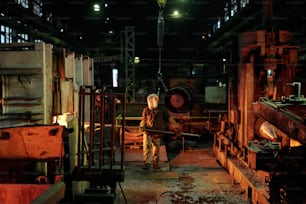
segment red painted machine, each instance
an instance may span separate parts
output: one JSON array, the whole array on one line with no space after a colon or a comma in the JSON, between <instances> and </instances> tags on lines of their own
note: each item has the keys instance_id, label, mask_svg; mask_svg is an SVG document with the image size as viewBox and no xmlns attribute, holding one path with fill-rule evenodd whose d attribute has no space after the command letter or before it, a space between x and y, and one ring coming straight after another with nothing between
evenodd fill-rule
<instances>
[{"instance_id":1,"label":"red painted machine","mask_svg":"<svg viewBox=\"0 0 306 204\"><path fill-rule=\"evenodd\" d=\"M78 97L78 87L85 83L89 85L93 83L92 62L90 58L70 52L66 52L62 47L54 49L51 44L41 43L17 43L15 44L0 44L0 200L0 204L58 203L63 199L71 201L74 194L73 190L80 191L77 187L73 188L71 179L69 179L70 171L75 166L76 144L76 131L68 131L77 129Z\"/></svg>"},{"instance_id":2,"label":"red painted machine","mask_svg":"<svg viewBox=\"0 0 306 204\"><path fill-rule=\"evenodd\" d=\"M0 180L0 203L6 204L13 203L28 203L35 202L35 200L39 199L41 203L53 202L58 202L65 197L65 184L61 182L62 172L62 162L64 154L64 146L63 141L64 127L57 125L43 125L41 126L27 126L7 128L0 128ZM41 196L48 193L48 196Z\"/></svg>"},{"instance_id":3,"label":"red painted machine","mask_svg":"<svg viewBox=\"0 0 306 204\"><path fill-rule=\"evenodd\" d=\"M306 131L305 120L306 100L304 91L298 75L299 68L298 61L298 53L299 47L290 45L292 34L285 30L273 31L259 30L240 34L240 63L233 73L234 78L229 85L228 94L228 114L224 117L222 129L215 134L214 152L221 164L234 176L236 181L246 190L248 198L254 203L305 203L306 186L304 182L306 173L305 158Z\"/></svg>"}]
</instances>

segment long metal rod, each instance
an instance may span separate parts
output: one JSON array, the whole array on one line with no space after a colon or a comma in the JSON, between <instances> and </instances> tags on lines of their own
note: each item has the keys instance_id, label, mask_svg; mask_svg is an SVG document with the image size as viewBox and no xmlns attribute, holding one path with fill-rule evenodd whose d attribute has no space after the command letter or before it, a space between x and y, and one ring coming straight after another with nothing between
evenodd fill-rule
<instances>
[{"instance_id":1,"label":"long metal rod","mask_svg":"<svg viewBox=\"0 0 306 204\"><path fill-rule=\"evenodd\" d=\"M110 168L112 171L113 167L115 158L115 154L114 150L115 142L116 133L115 124L116 120L115 122L116 103L116 99L114 94L112 97L111 95L111 107L110 105L111 113L111 122L112 120L111 125L112 123L111 132L111 147L110 158L111 156L110 161Z\"/></svg>"},{"instance_id":2,"label":"long metal rod","mask_svg":"<svg viewBox=\"0 0 306 204\"><path fill-rule=\"evenodd\" d=\"M126 98L125 94L121 94L120 97L121 102L122 100L122 107L121 105L122 111L121 115L123 119L121 122L122 128L122 130L125 130L126 123L125 119L126 113L126 104L125 106L126 102ZM125 147L124 143L125 139L125 131L122 131L122 135L120 143L121 145L121 170L123 170L124 166L125 150L124 152ZM116 123L117 124L118 120ZM119 184L120 186L120 183Z\"/></svg>"},{"instance_id":3,"label":"long metal rod","mask_svg":"<svg viewBox=\"0 0 306 204\"><path fill-rule=\"evenodd\" d=\"M95 109L94 111L95 105L95 91L92 86L89 91L90 91L90 125L89 138L89 142L88 159L88 166L90 170L92 169L95 157L94 159L94 156L93 150L94 148L94 123L95 123L94 119ZM85 110L85 105L84 108Z\"/></svg>"},{"instance_id":4,"label":"long metal rod","mask_svg":"<svg viewBox=\"0 0 306 204\"><path fill-rule=\"evenodd\" d=\"M170 134L174 135L177 134L173 131L159 130L154 129L144 128L145 131L159 133ZM190 133L183 132L179 135L185 136L200 137L202 136L198 134Z\"/></svg>"},{"instance_id":5,"label":"long metal rod","mask_svg":"<svg viewBox=\"0 0 306 204\"><path fill-rule=\"evenodd\" d=\"M79 113L80 113L78 117L78 122L79 126L78 131L78 138L77 142L78 140L77 147L77 163L78 171L81 165L81 152L80 154L81 150L81 145L83 141L82 139L81 141L81 133L83 136L83 132L81 131L83 126L82 120L81 116L82 118L82 111L81 111L82 109L83 97L82 93L83 89L84 88L80 87L79 100Z\"/></svg>"},{"instance_id":6,"label":"long metal rod","mask_svg":"<svg viewBox=\"0 0 306 204\"><path fill-rule=\"evenodd\" d=\"M100 125L101 128L99 132L99 137L100 145L99 150L100 148L99 155L99 170L101 171L103 167L105 161L103 149L104 149L105 139L104 135L105 137L104 131L105 131L103 123L104 125L105 123L105 98L104 94L100 93L99 92L101 106L100 109L99 115Z\"/></svg>"}]
</instances>

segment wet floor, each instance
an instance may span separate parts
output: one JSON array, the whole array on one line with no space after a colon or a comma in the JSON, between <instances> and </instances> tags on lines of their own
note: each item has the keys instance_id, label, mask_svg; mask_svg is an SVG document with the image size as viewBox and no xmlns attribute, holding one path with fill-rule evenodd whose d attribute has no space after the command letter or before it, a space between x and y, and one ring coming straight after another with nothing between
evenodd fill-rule
<instances>
[{"instance_id":1,"label":"wet floor","mask_svg":"<svg viewBox=\"0 0 306 204\"><path fill-rule=\"evenodd\" d=\"M207 143L199 145L193 142L188 147L188 140L185 151L165 148L166 150L161 152L161 158L164 158L161 164L161 170L145 170L141 169L142 161L142 149L131 149L127 150L126 155L127 160L126 162L125 181L118 185L116 199L116 204L179 204L224 203L228 204L245 203L249 203L246 199L246 194L239 185L234 183L232 178L223 167L219 165L212 153L211 143Z\"/></svg>"}]
</instances>

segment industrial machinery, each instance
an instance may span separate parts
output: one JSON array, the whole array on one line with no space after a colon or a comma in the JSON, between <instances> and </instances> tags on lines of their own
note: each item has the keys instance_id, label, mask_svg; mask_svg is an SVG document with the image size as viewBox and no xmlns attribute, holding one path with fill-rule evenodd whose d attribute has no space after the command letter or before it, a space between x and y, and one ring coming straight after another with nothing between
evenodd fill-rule
<instances>
[{"instance_id":1,"label":"industrial machinery","mask_svg":"<svg viewBox=\"0 0 306 204\"><path fill-rule=\"evenodd\" d=\"M0 153L1 181L0 188L1 192L0 203L27 203L36 202L38 203L57 202L64 198L65 194L65 185L62 181L63 173L63 167L61 161L63 160L64 152L63 136L65 135L65 127L57 125L48 125L44 126L27 126L7 128L0 128ZM49 193L49 196L40 196L45 193Z\"/></svg>"},{"instance_id":2,"label":"industrial machinery","mask_svg":"<svg viewBox=\"0 0 306 204\"><path fill-rule=\"evenodd\" d=\"M72 180L81 181L85 181L89 183L89 185L84 192L76 194L74 197L74 203L114 203L116 196L116 187L118 182L124 182L124 131L119 135L120 128L125 129L125 105L126 101L125 93L111 93L98 90L96 87L90 86L83 86L80 88L79 113L80 113L78 122L79 126L77 144L77 163L72 173ZM96 105L96 101L97 98L99 99ZM84 107L90 107L89 110ZM90 112L89 116L86 112Z\"/></svg>"},{"instance_id":3,"label":"industrial machinery","mask_svg":"<svg viewBox=\"0 0 306 204\"><path fill-rule=\"evenodd\" d=\"M76 162L78 121L79 87L84 84L92 85L93 81L92 63L90 58L70 52L66 52L63 48L53 48L51 44L39 43L18 43L14 44L0 44L0 82L1 86L0 95L0 163L1 170L0 179L0 203L58 203L62 201L72 201L75 195L82 192L87 183L73 182L71 178L71 174ZM90 116L89 111L81 113ZM89 104L83 108L89 110Z\"/></svg>"},{"instance_id":4,"label":"industrial machinery","mask_svg":"<svg viewBox=\"0 0 306 204\"><path fill-rule=\"evenodd\" d=\"M248 198L253 203L304 203L306 199L305 195L306 189L305 181L306 165L305 159L306 130L305 121L306 99L303 95L302 84L298 81L298 53L299 47L290 45L292 34L284 30L274 31L256 30L258 31L242 33L240 37L240 61L238 69L233 71L233 80L229 82L228 95L228 114L222 115L221 128L215 135L213 150L219 161L245 190Z\"/></svg>"},{"instance_id":5,"label":"industrial machinery","mask_svg":"<svg viewBox=\"0 0 306 204\"><path fill-rule=\"evenodd\" d=\"M0 161L1 171L0 182L1 194L0 203L27 203L36 202L40 203L53 202L57 202L64 198L66 185L62 181L64 169L63 163L65 142L69 132L66 127L58 124L53 124L53 120L52 116L56 116L59 106L55 105L54 97L59 91L52 91L53 85L57 83L54 80L57 72L53 72L52 62L53 50L51 44L37 43L26 43L22 44L1 44L0 49L0 68L1 84L0 99L1 103L0 114Z\"/></svg>"}]
</instances>

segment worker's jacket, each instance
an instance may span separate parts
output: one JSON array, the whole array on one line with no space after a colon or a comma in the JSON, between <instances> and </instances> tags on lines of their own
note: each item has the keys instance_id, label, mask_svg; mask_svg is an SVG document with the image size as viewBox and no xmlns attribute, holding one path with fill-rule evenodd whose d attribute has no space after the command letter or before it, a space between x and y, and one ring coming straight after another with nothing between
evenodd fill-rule
<instances>
[{"instance_id":1,"label":"worker's jacket","mask_svg":"<svg viewBox=\"0 0 306 204\"><path fill-rule=\"evenodd\" d=\"M148 128L158 130L167 130L168 128L168 124L169 118L170 116L168 112L165 108L158 106L158 108L151 110L147 107L144 108L142 114L142 119L140 123L140 127L143 128Z\"/></svg>"}]
</instances>

